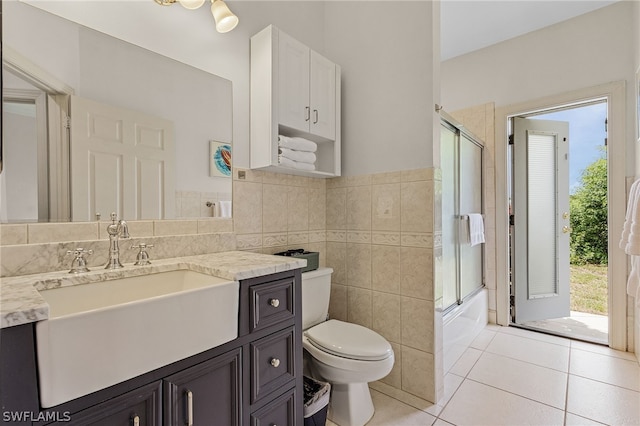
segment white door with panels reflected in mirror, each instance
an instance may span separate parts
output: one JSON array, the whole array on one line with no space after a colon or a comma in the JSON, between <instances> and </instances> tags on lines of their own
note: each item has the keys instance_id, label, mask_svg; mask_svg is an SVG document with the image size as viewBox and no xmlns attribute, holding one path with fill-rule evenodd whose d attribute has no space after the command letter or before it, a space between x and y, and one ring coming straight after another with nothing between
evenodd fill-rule
<instances>
[{"instance_id":1,"label":"white door with panels reflected in mirror","mask_svg":"<svg viewBox=\"0 0 640 426\"><path fill-rule=\"evenodd\" d=\"M516 325L531 321L570 316L570 296L569 245L570 241L569 200L569 123L565 122L542 120L532 120L516 117L513 120L513 194L512 204L513 226L512 248L513 316Z\"/></svg>"},{"instance_id":2,"label":"white door with panels reflected in mirror","mask_svg":"<svg viewBox=\"0 0 640 426\"><path fill-rule=\"evenodd\" d=\"M70 130L72 213L72 221L91 221L99 218L108 219L111 212L116 212L118 217L130 220L172 218L175 209L174 130L171 121L140 112L117 107L78 97L72 95L70 103Z\"/></svg>"}]
</instances>

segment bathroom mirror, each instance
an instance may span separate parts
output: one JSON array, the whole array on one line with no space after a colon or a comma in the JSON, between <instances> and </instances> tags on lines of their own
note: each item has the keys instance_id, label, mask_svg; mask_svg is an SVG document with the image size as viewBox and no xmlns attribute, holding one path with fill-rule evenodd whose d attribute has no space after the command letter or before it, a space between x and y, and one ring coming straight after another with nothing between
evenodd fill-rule
<instances>
[{"instance_id":1,"label":"bathroom mirror","mask_svg":"<svg viewBox=\"0 0 640 426\"><path fill-rule=\"evenodd\" d=\"M209 155L211 140L232 145L232 83L228 80L18 2L11 2L11 7L3 8L3 43L9 49L15 48L16 54L56 77L72 89L74 96L163 118L173 123L175 151L175 199L166 198L171 205L161 219L213 217L217 201L231 201L231 177L211 177ZM3 57L3 170L0 174L0 219L10 223L50 221L49 207L53 199L63 199L49 180L51 171L47 164L60 164L50 158L52 151L47 140L50 129L40 121L51 115L47 103L47 93L20 78L7 66ZM34 142L27 148L25 144L16 152L17 135L29 136ZM17 171L30 178L6 179L7 172ZM50 48L51 44L66 47L54 56ZM20 51L25 37L29 38L27 51ZM38 190L53 187L54 193ZM104 220L111 212L100 212ZM138 217L137 219L158 219L154 217ZM16 207L9 213L7 207ZM70 192L68 187L61 190Z\"/></svg>"}]
</instances>

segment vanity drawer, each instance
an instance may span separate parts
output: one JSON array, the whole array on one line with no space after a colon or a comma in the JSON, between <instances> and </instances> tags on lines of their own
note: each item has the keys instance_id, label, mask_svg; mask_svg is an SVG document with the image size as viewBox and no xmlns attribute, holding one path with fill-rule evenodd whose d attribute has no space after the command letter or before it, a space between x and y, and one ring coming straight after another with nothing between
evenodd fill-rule
<instances>
[{"instance_id":1,"label":"vanity drawer","mask_svg":"<svg viewBox=\"0 0 640 426\"><path fill-rule=\"evenodd\" d=\"M265 284L251 286L249 289L249 295L251 303L250 312L250 330L251 332L263 329L277 323L288 320L293 319L295 314L293 305L294 297L294 278L292 277Z\"/></svg>"},{"instance_id":2,"label":"vanity drawer","mask_svg":"<svg viewBox=\"0 0 640 426\"><path fill-rule=\"evenodd\" d=\"M296 368L294 327L289 328L275 333L253 342L250 346L251 362L251 405L276 389L280 389L289 382L294 381Z\"/></svg>"},{"instance_id":3,"label":"vanity drawer","mask_svg":"<svg viewBox=\"0 0 640 426\"><path fill-rule=\"evenodd\" d=\"M293 388L267 405L252 413L251 418L251 426L269 426L274 425L291 426L295 426L296 408L295 404L296 398L296 389Z\"/></svg>"}]
</instances>

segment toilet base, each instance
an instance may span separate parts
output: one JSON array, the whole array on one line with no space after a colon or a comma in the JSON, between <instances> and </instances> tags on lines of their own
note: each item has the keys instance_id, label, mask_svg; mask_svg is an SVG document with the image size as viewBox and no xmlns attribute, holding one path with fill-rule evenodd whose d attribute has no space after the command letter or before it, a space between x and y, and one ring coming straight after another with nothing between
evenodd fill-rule
<instances>
[{"instance_id":1,"label":"toilet base","mask_svg":"<svg viewBox=\"0 0 640 426\"><path fill-rule=\"evenodd\" d=\"M332 384L328 417L332 421L340 426L364 426L372 417L374 413L374 408L368 384L369 383Z\"/></svg>"}]
</instances>

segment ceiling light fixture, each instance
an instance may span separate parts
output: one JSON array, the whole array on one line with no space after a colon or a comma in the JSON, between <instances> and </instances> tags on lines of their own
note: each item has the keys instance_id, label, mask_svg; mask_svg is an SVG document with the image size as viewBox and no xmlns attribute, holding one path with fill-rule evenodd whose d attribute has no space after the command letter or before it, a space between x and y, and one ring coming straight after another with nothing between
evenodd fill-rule
<instances>
[{"instance_id":1,"label":"ceiling light fixture","mask_svg":"<svg viewBox=\"0 0 640 426\"><path fill-rule=\"evenodd\" d=\"M237 25L239 21L238 17L234 15L223 0L211 0L211 12L216 23L216 30L221 33L225 33L234 29ZM203 5L206 0L153 0L158 4L164 6L168 6L178 2L187 9L192 10L197 9Z\"/></svg>"}]
</instances>

